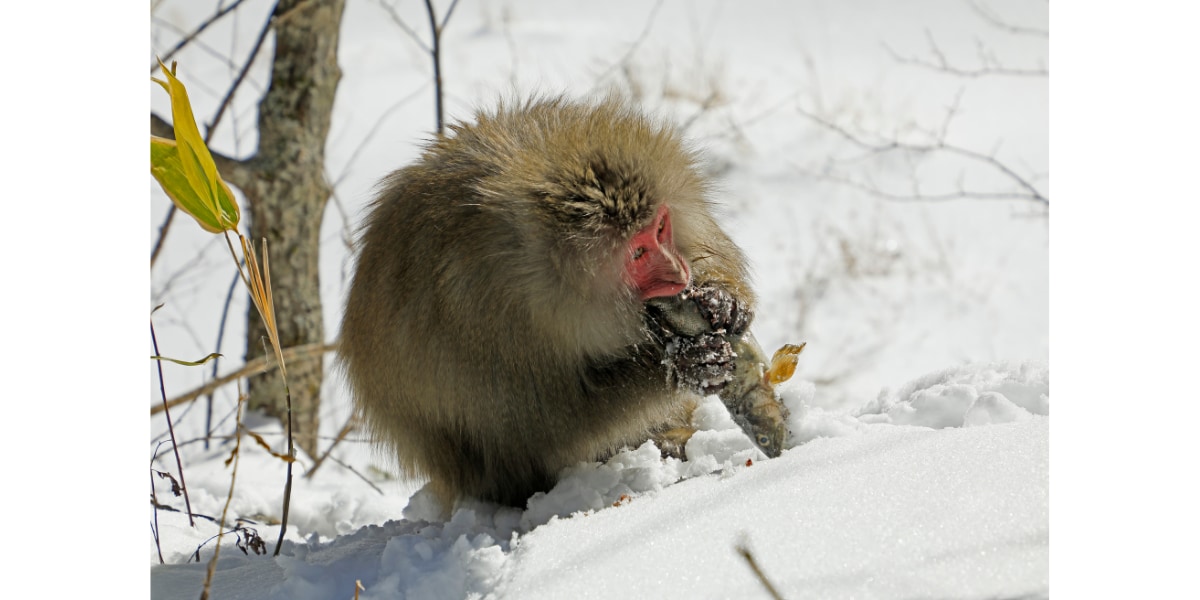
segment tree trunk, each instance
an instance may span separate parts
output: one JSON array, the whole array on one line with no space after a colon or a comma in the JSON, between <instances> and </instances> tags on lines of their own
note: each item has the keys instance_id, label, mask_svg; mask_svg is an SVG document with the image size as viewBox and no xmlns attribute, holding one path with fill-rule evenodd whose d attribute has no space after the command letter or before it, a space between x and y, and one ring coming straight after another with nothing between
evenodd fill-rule
<instances>
[{"instance_id":1,"label":"tree trunk","mask_svg":"<svg viewBox=\"0 0 1200 600\"><path fill-rule=\"evenodd\" d=\"M318 267L320 225L331 190L324 177L324 153L336 89L341 75L337 62L337 50L344 0L280 0L275 12L275 47L270 87L258 106L258 153L245 164L254 174L249 184L241 187L250 204L250 238L257 244L265 237L269 248L271 278L281 346L285 347L325 342ZM320 392L323 376L323 361L319 354L315 359L287 366L296 443L310 455L316 457ZM278 368L250 379L249 406L287 421L286 396ZM249 309L247 361L264 354L268 347L266 329L254 308Z\"/></svg>"}]
</instances>

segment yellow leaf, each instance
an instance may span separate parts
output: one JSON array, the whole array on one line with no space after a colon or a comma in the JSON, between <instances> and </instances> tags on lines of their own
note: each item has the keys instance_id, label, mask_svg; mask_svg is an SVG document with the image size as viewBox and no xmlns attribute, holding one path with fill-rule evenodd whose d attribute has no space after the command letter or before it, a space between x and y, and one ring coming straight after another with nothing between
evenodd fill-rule
<instances>
[{"instance_id":1,"label":"yellow leaf","mask_svg":"<svg viewBox=\"0 0 1200 600\"><path fill-rule=\"evenodd\" d=\"M221 233L223 230L215 215L198 195L186 177L180 160L176 142L168 139L151 136L151 173L168 196L179 209L193 217L204 230L214 233Z\"/></svg>"},{"instance_id":2,"label":"yellow leaf","mask_svg":"<svg viewBox=\"0 0 1200 600\"><path fill-rule=\"evenodd\" d=\"M156 355L149 357L153 360L164 360L185 366L200 366L216 358L224 356L222 354L216 353L212 353L197 361L189 361Z\"/></svg>"},{"instance_id":3,"label":"yellow leaf","mask_svg":"<svg viewBox=\"0 0 1200 600\"><path fill-rule=\"evenodd\" d=\"M272 456L277 458L285 462L290 463L295 462L295 457L274 452L269 444L264 440L262 436L252 431L247 430L246 433L251 436L254 440Z\"/></svg>"},{"instance_id":4,"label":"yellow leaf","mask_svg":"<svg viewBox=\"0 0 1200 600\"><path fill-rule=\"evenodd\" d=\"M152 173L179 208L192 216L208 231L236 230L240 217L238 205L228 185L221 179L212 156L204 142L195 121L185 87L175 76L174 72L159 61L167 81L151 78L170 94L175 135L173 154L163 142L170 141L151 136L151 167ZM182 191L181 186L190 187L190 192Z\"/></svg>"}]
</instances>

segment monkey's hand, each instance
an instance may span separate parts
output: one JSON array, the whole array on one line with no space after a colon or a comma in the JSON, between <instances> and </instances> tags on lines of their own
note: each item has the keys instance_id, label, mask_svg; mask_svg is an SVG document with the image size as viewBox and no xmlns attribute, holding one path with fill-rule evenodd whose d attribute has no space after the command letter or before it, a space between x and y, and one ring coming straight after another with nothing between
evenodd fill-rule
<instances>
[{"instance_id":1,"label":"monkey's hand","mask_svg":"<svg viewBox=\"0 0 1200 600\"><path fill-rule=\"evenodd\" d=\"M664 362L668 368L668 376L681 388L702 395L719 393L734 377L736 355L733 350L731 340L736 343L746 331L753 316L748 306L720 287L710 285L690 286L677 296L666 298L657 298L649 302L651 319L664 333Z\"/></svg>"},{"instance_id":2,"label":"monkey's hand","mask_svg":"<svg viewBox=\"0 0 1200 600\"><path fill-rule=\"evenodd\" d=\"M685 299L690 299L695 303L702 317L706 319L711 326L713 331L719 333L723 332L731 337L740 337L746 330L752 318L752 311L745 305L723 288L707 285L709 286L691 287L684 290L681 295Z\"/></svg>"},{"instance_id":3,"label":"monkey's hand","mask_svg":"<svg viewBox=\"0 0 1200 600\"><path fill-rule=\"evenodd\" d=\"M702 395L717 394L734 378L734 353L731 345L724 335L703 333L692 337L676 336L668 337L664 355L664 362L668 367L668 373L678 387Z\"/></svg>"},{"instance_id":4,"label":"monkey's hand","mask_svg":"<svg viewBox=\"0 0 1200 600\"><path fill-rule=\"evenodd\" d=\"M677 296L649 300L652 319L664 329L677 336L693 337L706 333L722 334L734 339L744 334L753 316L749 307L722 288L710 285L690 286Z\"/></svg>"}]
</instances>

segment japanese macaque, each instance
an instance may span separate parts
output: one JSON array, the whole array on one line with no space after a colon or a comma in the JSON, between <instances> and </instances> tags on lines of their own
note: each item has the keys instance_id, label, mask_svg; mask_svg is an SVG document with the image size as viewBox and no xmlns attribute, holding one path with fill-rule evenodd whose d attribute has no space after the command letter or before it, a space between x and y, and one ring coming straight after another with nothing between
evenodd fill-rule
<instances>
[{"instance_id":1,"label":"japanese macaque","mask_svg":"<svg viewBox=\"0 0 1200 600\"><path fill-rule=\"evenodd\" d=\"M558 98L503 105L431 141L416 162L384 179L361 232L358 261L341 330L341 356L353 398L372 437L392 452L406 476L430 479L435 493L449 505L466 496L522 507L534 492L550 490L562 468L606 457L619 448L657 438L676 453L687 435L687 416L700 394L718 393L734 372L730 342L738 343L750 322L754 305L743 254L717 223L697 156L668 125L649 119L622 101L576 102Z\"/></svg>"}]
</instances>

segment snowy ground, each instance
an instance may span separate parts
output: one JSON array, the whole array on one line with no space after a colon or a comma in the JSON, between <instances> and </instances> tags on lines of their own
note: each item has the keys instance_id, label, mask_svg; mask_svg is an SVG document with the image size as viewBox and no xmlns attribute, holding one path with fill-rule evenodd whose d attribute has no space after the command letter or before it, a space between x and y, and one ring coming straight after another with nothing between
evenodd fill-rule
<instances>
[{"instance_id":1,"label":"snowy ground","mask_svg":"<svg viewBox=\"0 0 1200 600\"><path fill-rule=\"evenodd\" d=\"M708 153L731 235L748 251L762 303L753 331L766 349L806 340L796 379L789 389L795 447L776 460L762 461L716 403L706 405L686 462L660 461L652 448L632 449L604 465L581 465L525 511L476 505L438 523L418 484L393 481L368 447L357 441L342 443L314 478L297 481L283 559L244 555L228 540L215 581L220 597L351 598L355 579L367 586L362 598L554 597L766 597L734 545L744 542L785 597L1039 597L1049 591L1048 442L1048 210L1030 199L885 200L861 188L894 195L1023 192L989 166L933 152L865 153L822 121L876 143L944 143L994 156L1048 196L1048 78L1034 75L957 76L904 61L945 59L958 68L1043 69L1048 53L1046 38L998 28L985 14L1022 27L1049 28L1043 2L997 3L994 16L956 0L736 4L715 2L509 3L463 0L445 34L448 113L457 119L513 90L584 93L616 86L677 123ZM339 198L325 216L322 269L328 336L335 336L349 264L343 242L380 176L410 160L432 123L427 59L374 1L349 0L340 52L344 72L327 155ZM215 351L220 307L233 272L220 241L180 223L152 274L152 304L162 353L192 359ZM281 503L283 468L246 439L231 512L251 520L272 548ZM159 511L164 566L150 570L154 598L196 597L204 565L182 563L216 531ZM229 487L228 446L182 448L193 511L218 516ZM176 57L199 116L213 114L232 69L197 47ZM269 2L244 4L235 33L218 26L204 40L219 53L245 54ZM243 96L213 146L232 155L252 152L255 94ZM341 382L331 377L324 392L323 432L332 438L348 414ZM205 16L203 3L164 0L154 16L188 31ZM208 370L166 365L168 397L198 385ZM238 300L222 352L240 355L245 301ZM196 409L175 411L179 438L195 440L204 420ZM154 50L171 46L178 35L156 21ZM418 2L396 7L414 28L424 22ZM151 225L157 227L168 204L152 187ZM218 396L217 419L229 419L233 393ZM164 422L151 419L151 452L163 438ZM278 426L265 422L255 429L279 446ZM265 61L250 73L258 91L267 78ZM182 507L161 482L159 497ZM154 468L175 471L166 454ZM215 542L199 551L206 564ZM160 399L154 374L151 401ZM165 94L151 101L162 112Z\"/></svg>"},{"instance_id":2,"label":"snowy ground","mask_svg":"<svg viewBox=\"0 0 1200 600\"><path fill-rule=\"evenodd\" d=\"M215 597L301 599L346 596L358 580L367 588L361 598L632 598L768 597L734 548L745 545L784 597L839 598L884 597L1039 597L1049 593L1049 542L1048 371L1041 365L973 367L933 374L875 403L859 417L813 410L795 418L793 443L806 443L766 462L712 399L700 416L710 430L698 433L687 447L689 461L663 460L652 443L623 452L606 463L579 465L547 494L535 496L525 511L482 504L461 508L445 523L423 491L414 497L402 518L331 538L319 535L291 547L278 561L228 552L217 570ZM154 568L151 581L154 598L190 597L199 587L207 565L196 563ZM812 384L787 385L784 395L794 410L810 401ZM350 516L346 496L319 511ZM197 541L187 530L175 528L165 534L175 540ZM937 423L934 429L897 423ZM305 486L300 493L309 497L319 491ZM189 550L168 560L181 563Z\"/></svg>"}]
</instances>

